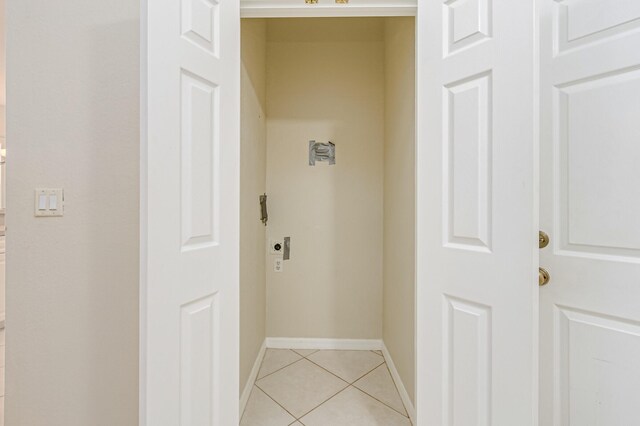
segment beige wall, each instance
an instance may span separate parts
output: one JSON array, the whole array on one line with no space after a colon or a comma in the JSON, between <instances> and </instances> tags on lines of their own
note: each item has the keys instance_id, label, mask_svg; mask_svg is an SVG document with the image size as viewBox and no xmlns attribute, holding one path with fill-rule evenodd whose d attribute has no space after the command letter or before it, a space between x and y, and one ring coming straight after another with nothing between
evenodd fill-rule
<instances>
[{"instance_id":1,"label":"beige wall","mask_svg":"<svg viewBox=\"0 0 640 426\"><path fill-rule=\"evenodd\" d=\"M385 97L384 232L384 305L383 338L412 401L415 396L415 346L414 342L415 288L415 150L415 41L414 18L391 18L385 21Z\"/></svg>"},{"instance_id":2,"label":"beige wall","mask_svg":"<svg viewBox=\"0 0 640 426\"><path fill-rule=\"evenodd\" d=\"M132 426L138 424L139 140L139 1L122 0L104 1L68 0L10 0L7 6L8 39L7 138L11 145L8 175L7 247L6 424L13 426ZM62 187L65 191L65 216L60 218L33 218L35 187Z\"/></svg>"},{"instance_id":3,"label":"beige wall","mask_svg":"<svg viewBox=\"0 0 640 426\"><path fill-rule=\"evenodd\" d=\"M265 338L265 313L266 309L265 280L265 227L259 219L259 196L266 191L266 127L265 104L266 82L266 20L247 19L242 21L242 25L241 136L241 172L240 183L241 187L240 214L240 385L240 393L243 390L261 346Z\"/></svg>"},{"instance_id":4,"label":"beige wall","mask_svg":"<svg viewBox=\"0 0 640 426\"><path fill-rule=\"evenodd\" d=\"M0 29L3 31L0 31L0 104L4 106L6 101L6 60L5 62L6 54L6 42L5 38L6 34L6 22L5 18L6 0L0 0Z\"/></svg>"},{"instance_id":5,"label":"beige wall","mask_svg":"<svg viewBox=\"0 0 640 426\"><path fill-rule=\"evenodd\" d=\"M267 335L271 337L356 338L382 338L382 235L384 104L384 67L383 22L379 19L322 19L288 20L269 20L267 55L267 192L269 196L270 219L267 233L269 238L291 237L291 260L284 262L284 272L273 272L273 256L267 254ZM336 143L337 165L329 166L325 163L312 167L308 166L308 140Z\"/></svg>"}]
</instances>

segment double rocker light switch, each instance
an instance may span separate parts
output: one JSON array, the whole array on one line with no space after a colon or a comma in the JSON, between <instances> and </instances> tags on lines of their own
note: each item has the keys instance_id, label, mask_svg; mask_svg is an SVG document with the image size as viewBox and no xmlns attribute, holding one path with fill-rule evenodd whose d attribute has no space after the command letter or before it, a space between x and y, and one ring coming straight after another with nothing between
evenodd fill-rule
<instances>
[{"instance_id":1,"label":"double rocker light switch","mask_svg":"<svg viewBox=\"0 0 640 426\"><path fill-rule=\"evenodd\" d=\"M53 189L47 188L39 188L35 190L35 208L34 215L37 217L56 217L63 216L64 212L64 191L60 188Z\"/></svg>"}]
</instances>

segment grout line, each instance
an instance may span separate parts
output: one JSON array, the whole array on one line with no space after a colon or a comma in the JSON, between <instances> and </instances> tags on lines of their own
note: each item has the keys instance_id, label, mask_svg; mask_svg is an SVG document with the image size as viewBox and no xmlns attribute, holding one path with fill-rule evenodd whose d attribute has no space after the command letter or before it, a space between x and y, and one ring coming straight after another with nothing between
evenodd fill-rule
<instances>
[{"instance_id":1,"label":"grout line","mask_svg":"<svg viewBox=\"0 0 640 426\"><path fill-rule=\"evenodd\" d=\"M372 395L371 395L362 389L359 388L355 386L352 386L356 389L373 399L405 418L410 420L407 414L402 413L400 412L396 409Z\"/></svg>"},{"instance_id":2,"label":"grout line","mask_svg":"<svg viewBox=\"0 0 640 426\"><path fill-rule=\"evenodd\" d=\"M391 374L391 370L389 368L389 364L387 364L387 360L385 358L384 363L385 367L387 367L387 371L391 377L391 383L393 383L393 387L396 389L396 393L397 393L399 397L400 395L400 390L399 390L395 380L393 380L393 374ZM407 413L407 417L409 417L409 410L407 410L407 408L404 404L404 402L400 396L400 399L401 404L402 402L402 407Z\"/></svg>"},{"instance_id":3,"label":"grout line","mask_svg":"<svg viewBox=\"0 0 640 426\"><path fill-rule=\"evenodd\" d=\"M296 419L296 421L300 421L300 419L308 414L329 400L349 387L351 385L343 379L311 361L304 357L296 361L291 364L278 370L279 371L283 370L289 366L301 361L306 360L316 366L326 371L336 377L347 385L347 386L341 389L336 393L332 395L328 398L310 410L299 417L297 417L290 412L273 398L264 390L258 386L257 381L254 385L257 387L271 399L275 402ZM275 372L270 374L274 374Z\"/></svg>"},{"instance_id":4,"label":"grout line","mask_svg":"<svg viewBox=\"0 0 640 426\"><path fill-rule=\"evenodd\" d=\"M355 382L354 381L353 387L364 393L377 401L391 409L404 417L409 418L407 411L406 413L406 408L402 402L401 400L401 404L405 410L405 414L399 411L383 401L374 396L370 394L366 391L362 389L357 386L355 386ZM388 372L388 368L385 362L376 368L376 369L384 365ZM396 388L396 392L399 397L399 393ZM367 374L367 375L373 372L375 369L368 373ZM394 387L395 389L395 385L394 383Z\"/></svg>"},{"instance_id":5,"label":"grout line","mask_svg":"<svg viewBox=\"0 0 640 426\"><path fill-rule=\"evenodd\" d=\"M413 424L408 416L408 415L400 413L400 412L382 401L376 398L359 388L352 384L351 384L346 387L337 393L333 395L326 400L315 407L308 412L304 414L296 420L302 423L301 419L322 406L328 402L332 399L345 391L350 388L353 388L358 391L373 399L379 403L385 406L394 412L409 420L411 425L413 426Z\"/></svg>"},{"instance_id":6,"label":"grout line","mask_svg":"<svg viewBox=\"0 0 640 426\"><path fill-rule=\"evenodd\" d=\"M386 362L387 366L387 368L393 380L394 385L400 397L405 410L407 412L411 426L417 426L417 413L415 407L408 394L401 378L394 364L392 357L385 344L383 342L382 351L385 362L388 356L390 362ZM394 367L393 372L390 367L390 366ZM400 388L402 388L402 392L400 392Z\"/></svg>"},{"instance_id":7,"label":"grout line","mask_svg":"<svg viewBox=\"0 0 640 426\"><path fill-rule=\"evenodd\" d=\"M350 384L354 384L361 379L372 372L379 367L385 363L384 358L383 361L372 369L356 379Z\"/></svg>"},{"instance_id":8,"label":"grout line","mask_svg":"<svg viewBox=\"0 0 640 426\"><path fill-rule=\"evenodd\" d=\"M264 376L258 378L257 376L254 384L258 382L258 381L270 376L290 366L306 358L303 357L290 363ZM262 365L261 363L261 367L262 369ZM300 354L295 353L298 355ZM264 364L264 359L263 362Z\"/></svg>"},{"instance_id":9,"label":"grout line","mask_svg":"<svg viewBox=\"0 0 640 426\"><path fill-rule=\"evenodd\" d=\"M337 393L332 395L327 399L300 417L301 418L305 416L314 410L346 389L351 385L349 382L340 377L323 367L317 364L313 361L309 359L305 358L303 359L305 359L309 362L330 374L337 378L341 381L345 383L347 386L338 391Z\"/></svg>"},{"instance_id":10,"label":"grout line","mask_svg":"<svg viewBox=\"0 0 640 426\"><path fill-rule=\"evenodd\" d=\"M256 375L256 379L254 382L254 388L256 388L263 393L270 399L284 410L295 419L293 423L297 420L296 416L291 413L283 406L277 401L273 398L264 390L258 386L258 381L276 373L304 359L303 357L275 371L264 376L259 378ZM261 363L259 372L263 365L266 355L266 350L265 355ZM246 412L246 407L242 414L241 419ZM299 356L300 354L295 353ZM269 350L269 348L266 349ZM294 352L296 351L291 351Z\"/></svg>"},{"instance_id":11,"label":"grout line","mask_svg":"<svg viewBox=\"0 0 640 426\"><path fill-rule=\"evenodd\" d=\"M312 352L306 355L303 355L298 352L294 349L289 349L291 350L297 354L303 357L303 358L307 358L307 357L312 355L320 351L319 349L316 349Z\"/></svg>"},{"instance_id":12,"label":"grout line","mask_svg":"<svg viewBox=\"0 0 640 426\"><path fill-rule=\"evenodd\" d=\"M332 375L336 377L347 384L347 385L351 385L351 383L350 383L346 380L322 366L313 361L314 360L307 359L307 361L308 361L325 371Z\"/></svg>"},{"instance_id":13,"label":"grout line","mask_svg":"<svg viewBox=\"0 0 640 426\"><path fill-rule=\"evenodd\" d=\"M332 395L321 403L316 406L301 416L297 420L303 423L300 419L301 419L320 407L341 393L348 389L352 385L347 384L347 386L336 393Z\"/></svg>"},{"instance_id":14,"label":"grout line","mask_svg":"<svg viewBox=\"0 0 640 426\"><path fill-rule=\"evenodd\" d=\"M382 362L374 367L370 370L365 373L361 376L357 378L352 382L349 382L343 378L332 372L326 368L310 359L305 358L305 359L333 375L341 380L342 380L350 385L351 385L359 380L377 368L381 365L385 363L384 359L384 357Z\"/></svg>"},{"instance_id":15,"label":"grout line","mask_svg":"<svg viewBox=\"0 0 640 426\"><path fill-rule=\"evenodd\" d=\"M400 393L398 387L388 366L388 365L385 358L385 365L390 376L391 376L394 387L398 396L400 396ZM403 399L402 401L402 397L400 397L401 402L406 413L408 418L410 419L410 423L413 424L409 415L409 411L405 405Z\"/></svg>"},{"instance_id":16,"label":"grout line","mask_svg":"<svg viewBox=\"0 0 640 426\"><path fill-rule=\"evenodd\" d=\"M317 350L305 356L301 355L293 349L287 349L302 357L299 359L283 367L256 380L254 386L266 395L295 419L289 426L297 422L304 424L301 419L320 407L350 387L354 388L368 396L409 420L411 425L413 426L407 410L401 398L400 399L406 414L404 414L360 388L354 384L375 370L384 365L390 376L391 374L384 356L376 353L372 350L370 351L381 357L383 361L350 383L341 377L330 371L326 368L307 358L322 350ZM306 360L337 378L348 385L331 396L307 412L297 417L290 412L281 404L272 397L264 390L258 386L257 382L286 368L303 360ZM392 382L397 395L400 395L396 385L392 377Z\"/></svg>"},{"instance_id":17,"label":"grout line","mask_svg":"<svg viewBox=\"0 0 640 426\"><path fill-rule=\"evenodd\" d=\"M308 361L329 373L348 384L348 386L343 389L326 400L302 416L301 418L307 415L312 411L313 411L321 406L337 395L350 387L354 387L356 389L361 390L353 385L365 376L369 374L382 365L385 364L384 357L382 357L383 361L372 369L356 379L350 383L341 377L330 371L326 368L314 362L313 360L307 359ZM385 406L389 406L381 401ZM402 413L400 413L396 410L393 411L397 412L402 415ZM408 417L407 415L403 417ZM318 352L319 350L315 352L314 353ZM392 407L388 407L392 409ZM311 355L313 354L308 354ZM397 388L396 391L397 393Z\"/></svg>"},{"instance_id":18,"label":"grout line","mask_svg":"<svg viewBox=\"0 0 640 426\"><path fill-rule=\"evenodd\" d=\"M296 420L298 420L296 416L288 410L281 404L272 397L264 390L261 388L256 384L254 386L262 392L270 399L284 410L295 419L294 422L294 424Z\"/></svg>"}]
</instances>

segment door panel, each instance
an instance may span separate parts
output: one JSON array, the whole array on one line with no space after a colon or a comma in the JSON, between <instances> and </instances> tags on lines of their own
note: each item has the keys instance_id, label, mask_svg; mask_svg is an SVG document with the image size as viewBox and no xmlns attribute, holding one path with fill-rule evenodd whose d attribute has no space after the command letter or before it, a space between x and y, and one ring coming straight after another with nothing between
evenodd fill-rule
<instances>
[{"instance_id":1,"label":"door panel","mask_svg":"<svg viewBox=\"0 0 640 426\"><path fill-rule=\"evenodd\" d=\"M640 308L640 184L640 143L640 9L636 1L545 0L542 4L541 41L541 229L550 235L551 244L540 252L540 265L549 271L552 280L540 290L540 417L542 425L569 426L620 426L638 423L640 402L637 390L640 386Z\"/></svg>"},{"instance_id":2,"label":"door panel","mask_svg":"<svg viewBox=\"0 0 640 426\"><path fill-rule=\"evenodd\" d=\"M557 336L556 359L558 372L558 407L554 408L560 414L558 418L562 425L630 425L638 421L637 409L640 405L640 377L638 363L640 355L640 324L587 311L582 311L557 305L554 309L554 317Z\"/></svg>"},{"instance_id":3,"label":"door panel","mask_svg":"<svg viewBox=\"0 0 640 426\"><path fill-rule=\"evenodd\" d=\"M141 223L143 231L141 271L143 279L141 321L141 425L225 426L238 424L238 325L239 99L240 54L239 35L239 5L237 0L154 0L147 2L142 14L147 27L143 37L144 55L143 96L143 169L141 195L143 201Z\"/></svg>"},{"instance_id":4,"label":"door panel","mask_svg":"<svg viewBox=\"0 0 640 426\"><path fill-rule=\"evenodd\" d=\"M555 27L554 53L561 53L581 46L608 39L619 34L623 34L640 26L640 3L635 0L554 0L555 2L548 11L553 17L549 16Z\"/></svg>"},{"instance_id":5,"label":"door panel","mask_svg":"<svg viewBox=\"0 0 640 426\"><path fill-rule=\"evenodd\" d=\"M485 73L448 84L445 89L444 135L446 146L443 153L445 157L444 163L446 179L443 183L444 196L445 246L491 252L491 168L490 133L491 73Z\"/></svg>"},{"instance_id":6,"label":"door panel","mask_svg":"<svg viewBox=\"0 0 640 426\"><path fill-rule=\"evenodd\" d=\"M592 258L623 257L640 258L640 227L636 226L640 212L640 188L637 171L640 154L640 120L636 119L640 107L640 70L628 68L575 81L554 85L552 101L556 110L553 130L557 137L557 157L555 161L558 174L557 189L558 228L556 234L560 248L565 254L587 255Z\"/></svg>"},{"instance_id":7,"label":"door panel","mask_svg":"<svg viewBox=\"0 0 640 426\"><path fill-rule=\"evenodd\" d=\"M417 297L418 421L425 425L537 425L537 316L538 292L535 272L537 267L536 162L534 71L534 2L515 2L508 0L425 0L419 4L418 21L417 256Z\"/></svg>"}]
</instances>

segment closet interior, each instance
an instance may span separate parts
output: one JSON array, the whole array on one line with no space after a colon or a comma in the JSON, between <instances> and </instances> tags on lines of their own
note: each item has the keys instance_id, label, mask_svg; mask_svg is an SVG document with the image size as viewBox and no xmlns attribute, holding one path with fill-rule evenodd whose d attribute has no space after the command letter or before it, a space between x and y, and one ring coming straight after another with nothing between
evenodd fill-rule
<instances>
[{"instance_id":1,"label":"closet interior","mask_svg":"<svg viewBox=\"0 0 640 426\"><path fill-rule=\"evenodd\" d=\"M412 403L415 396L415 58L415 26L413 17L373 17L369 18L283 18L242 20L241 121L240 362L240 389L244 394L255 379L256 362L264 353L264 347L343 348L382 349L398 386Z\"/></svg>"}]
</instances>

